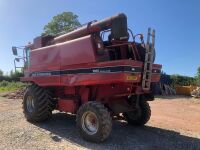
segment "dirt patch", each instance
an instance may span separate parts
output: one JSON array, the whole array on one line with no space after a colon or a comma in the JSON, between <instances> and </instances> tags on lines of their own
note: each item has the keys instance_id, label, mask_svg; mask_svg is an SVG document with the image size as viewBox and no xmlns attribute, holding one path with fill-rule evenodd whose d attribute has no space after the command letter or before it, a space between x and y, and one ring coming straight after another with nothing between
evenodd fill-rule
<instances>
[{"instance_id":1,"label":"dirt patch","mask_svg":"<svg viewBox=\"0 0 200 150\"><path fill-rule=\"evenodd\" d=\"M177 131L181 132L182 134L186 134L186 133L200 138L200 100L188 97L168 97L168 99L164 98L157 99L156 101L150 103L150 104L152 108L152 116L150 122L148 123L152 125L152 126L166 128Z\"/></svg>"},{"instance_id":2,"label":"dirt patch","mask_svg":"<svg viewBox=\"0 0 200 150\"><path fill-rule=\"evenodd\" d=\"M24 94L25 89L20 89L12 92L2 93L1 92L0 96L3 97L10 99L22 99Z\"/></svg>"},{"instance_id":3,"label":"dirt patch","mask_svg":"<svg viewBox=\"0 0 200 150\"><path fill-rule=\"evenodd\" d=\"M76 129L75 122L75 116L63 113L59 113L55 112L50 120L42 123L32 124L26 121L21 110L21 100L15 100L3 98L0 98L0 149L51 149L117 149L125 149L148 150L171 150L176 149L185 150L200 149L200 101L190 98L180 97L182 98L167 97L169 98L160 98L155 100L157 101L150 102L152 109L152 117L149 123L143 127L135 127L129 126L125 121L114 121L112 133L108 140L99 144L92 143L84 141L79 135Z\"/></svg>"}]
</instances>

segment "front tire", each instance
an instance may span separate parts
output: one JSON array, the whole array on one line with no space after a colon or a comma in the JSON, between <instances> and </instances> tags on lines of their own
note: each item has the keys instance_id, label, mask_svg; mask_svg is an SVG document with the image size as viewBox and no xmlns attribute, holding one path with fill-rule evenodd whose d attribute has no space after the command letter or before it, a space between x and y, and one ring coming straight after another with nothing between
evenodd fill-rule
<instances>
[{"instance_id":1,"label":"front tire","mask_svg":"<svg viewBox=\"0 0 200 150\"><path fill-rule=\"evenodd\" d=\"M23 112L27 121L34 122L38 122L43 121L51 117L53 109L52 103L52 99L48 93L45 89L34 84L32 84L26 89L23 100L22 104L23 106Z\"/></svg>"},{"instance_id":2,"label":"front tire","mask_svg":"<svg viewBox=\"0 0 200 150\"><path fill-rule=\"evenodd\" d=\"M101 103L93 101L89 102L86 102L88 103L82 105L78 111L76 119L77 123L77 127L81 136L82 136L85 140L93 142L101 142L108 138L109 134L110 135L112 128L112 119L108 110Z\"/></svg>"},{"instance_id":3,"label":"front tire","mask_svg":"<svg viewBox=\"0 0 200 150\"><path fill-rule=\"evenodd\" d=\"M140 99L139 103L139 107L137 108L133 111L128 112L124 113L125 120L131 125L136 126L142 126L147 123L150 119L151 115L151 109L148 103L148 102L143 99Z\"/></svg>"}]
</instances>

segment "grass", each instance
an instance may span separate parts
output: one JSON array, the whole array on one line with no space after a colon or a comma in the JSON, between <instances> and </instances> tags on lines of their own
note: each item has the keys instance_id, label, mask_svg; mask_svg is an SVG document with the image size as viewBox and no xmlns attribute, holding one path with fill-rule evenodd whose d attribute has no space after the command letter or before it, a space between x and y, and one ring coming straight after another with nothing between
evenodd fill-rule
<instances>
[{"instance_id":1,"label":"grass","mask_svg":"<svg viewBox=\"0 0 200 150\"><path fill-rule=\"evenodd\" d=\"M0 84L0 93L8 92L15 91L19 89L23 88L27 85L21 82L15 82L1 81Z\"/></svg>"}]
</instances>

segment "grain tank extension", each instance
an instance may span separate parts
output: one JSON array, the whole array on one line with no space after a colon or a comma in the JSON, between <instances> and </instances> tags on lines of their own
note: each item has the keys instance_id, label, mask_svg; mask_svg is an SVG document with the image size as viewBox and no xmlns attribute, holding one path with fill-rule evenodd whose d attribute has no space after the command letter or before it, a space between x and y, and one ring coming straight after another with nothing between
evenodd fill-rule
<instances>
[{"instance_id":1,"label":"grain tank extension","mask_svg":"<svg viewBox=\"0 0 200 150\"><path fill-rule=\"evenodd\" d=\"M56 37L50 36L41 36L34 39L33 42L25 47L25 67L24 65L25 74L21 81L31 83L24 94L23 105L24 113L27 120L31 122L36 122L45 120L49 118L54 110L76 114L77 128L84 139L95 142L100 142L105 140L110 135L112 128L112 119L125 119L130 125L144 125L150 119L151 111L147 101L152 101L154 97L151 91L151 87L152 83L158 82L160 78L161 65L154 64L155 54L155 30L148 29L147 41L144 43L143 34L138 34L134 35L132 31L127 27L127 17L123 13L118 15L99 21L91 22L72 31Z\"/></svg>"}]
</instances>

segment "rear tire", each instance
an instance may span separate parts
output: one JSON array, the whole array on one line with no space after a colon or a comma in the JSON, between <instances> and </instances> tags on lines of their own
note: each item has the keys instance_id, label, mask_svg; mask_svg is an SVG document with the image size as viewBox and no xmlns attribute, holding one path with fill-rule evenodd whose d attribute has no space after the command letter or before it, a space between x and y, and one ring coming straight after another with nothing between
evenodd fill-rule
<instances>
[{"instance_id":1,"label":"rear tire","mask_svg":"<svg viewBox=\"0 0 200 150\"><path fill-rule=\"evenodd\" d=\"M134 126L142 126L147 123L150 119L151 115L151 110L149 105L148 102L143 99L141 99L139 103L139 108L136 109L136 110L124 113L125 120L130 124Z\"/></svg>"},{"instance_id":2,"label":"rear tire","mask_svg":"<svg viewBox=\"0 0 200 150\"><path fill-rule=\"evenodd\" d=\"M109 134L110 135L112 128L112 119L108 110L101 103L93 101L89 102L86 102L88 103L82 105L78 111L76 119L77 125L78 130L80 134L85 140L93 142L101 142L108 138Z\"/></svg>"},{"instance_id":3,"label":"rear tire","mask_svg":"<svg viewBox=\"0 0 200 150\"><path fill-rule=\"evenodd\" d=\"M52 105L54 104L52 99L50 96L50 95L47 90L34 84L33 84L27 88L25 92L22 104L23 106L23 112L27 121L34 122L38 122L43 121L51 117L54 106Z\"/></svg>"}]
</instances>

